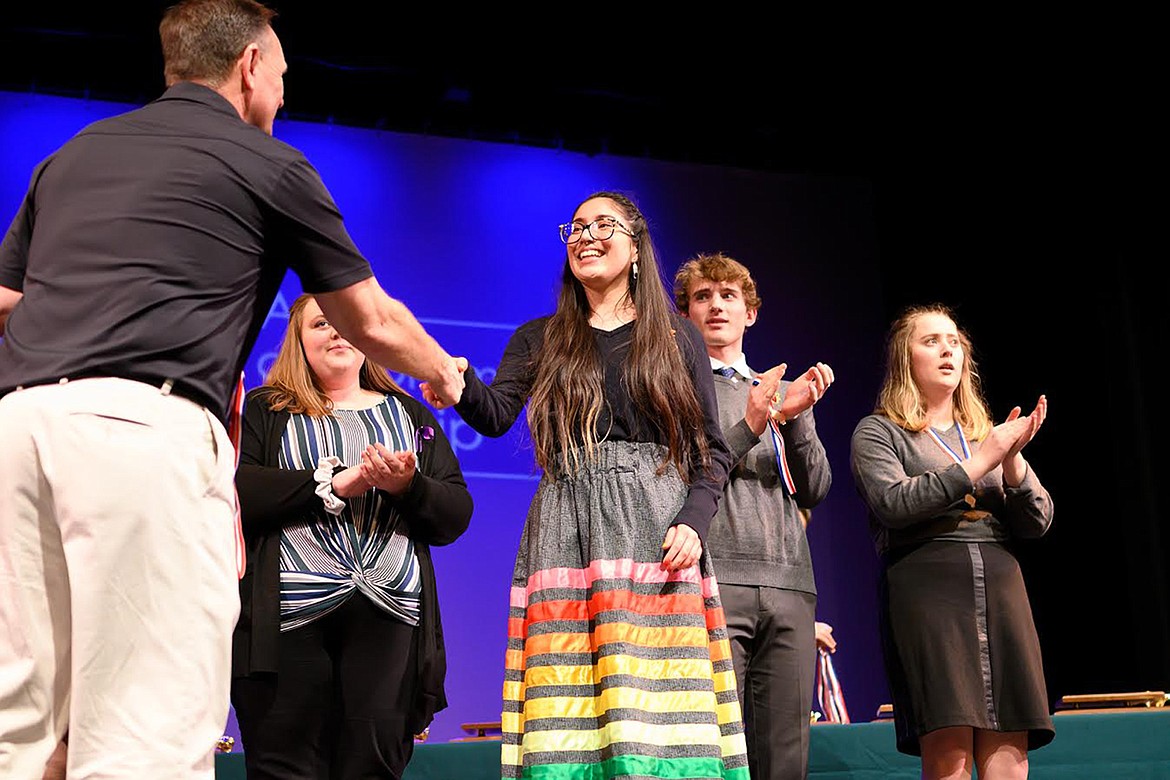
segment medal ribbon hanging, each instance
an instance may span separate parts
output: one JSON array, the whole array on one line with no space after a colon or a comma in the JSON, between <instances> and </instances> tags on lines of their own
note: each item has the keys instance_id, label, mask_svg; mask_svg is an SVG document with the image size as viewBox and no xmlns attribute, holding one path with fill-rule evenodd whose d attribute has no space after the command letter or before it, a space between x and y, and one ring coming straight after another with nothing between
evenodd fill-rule
<instances>
[{"instance_id":1,"label":"medal ribbon hanging","mask_svg":"<svg viewBox=\"0 0 1170 780\"><path fill-rule=\"evenodd\" d=\"M796 491L795 485L787 462L784 442L777 423L769 413L768 422L775 449L778 468L789 495L794 495ZM715 371L725 376L729 376L728 371L735 371L729 367L722 368ZM752 379L752 386L760 385L759 377Z\"/></svg>"},{"instance_id":2,"label":"medal ribbon hanging","mask_svg":"<svg viewBox=\"0 0 1170 780\"><path fill-rule=\"evenodd\" d=\"M851 723L846 706L842 689L834 670L830 655L827 651L818 649L818 661L815 674L815 685L816 697L827 723Z\"/></svg>"},{"instance_id":3,"label":"medal ribbon hanging","mask_svg":"<svg viewBox=\"0 0 1170 780\"><path fill-rule=\"evenodd\" d=\"M962 454L961 458L939 435L933 428L928 426L926 431L935 443L941 448L957 463L970 458L970 449L961 426L956 423ZM969 493L963 497L965 502L970 507L974 508L976 501L974 494Z\"/></svg>"},{"instance_id":4,"label":"medal ribbon hanging","mask_svg":"<svg viewBox=\"0 0 1170 780\"><path fill-rule=\"evenodd\" d=\"M778 466L789 495L794 495L796 491L794 482L788 465L786 460L785 447L783 438L774 419L769 416L769 426L774 444Z\"/></svg>"},{"instance_id":5,"label":"medal ribbon hanging","mask_svg":"<svg viewBox=\"0 0 1170 780\"><path fill-rule=\"evenodd\" d=\"M958 426L958 433L963 456L961 457L947 444L942 439L932 427L928 427L926 430L933 440L937 444L957 463L970 458L970 449L961 426Z\"/></svg>"}]
</instances>

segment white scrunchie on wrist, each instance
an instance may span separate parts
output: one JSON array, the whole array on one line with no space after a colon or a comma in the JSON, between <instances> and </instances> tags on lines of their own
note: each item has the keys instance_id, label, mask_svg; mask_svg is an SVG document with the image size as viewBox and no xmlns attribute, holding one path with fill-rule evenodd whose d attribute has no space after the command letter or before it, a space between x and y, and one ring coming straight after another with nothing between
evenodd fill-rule
<instances>
[{"instance_id":1,"label":"white scrunchie on wrist","mask_svg":"<svg viewBox=\"0 0 1170 780\"><path fill-rule=\"evenodd\" d=\"M344 465L336 456L326 456L320 458L316 469L313 475L315 480L318 484L315 490L316 495L323 501L325 511L334 516L340 515L345 506L345 502L334 494L332 490L332 482L335 468Z\"/></svg>"}]
</instances>

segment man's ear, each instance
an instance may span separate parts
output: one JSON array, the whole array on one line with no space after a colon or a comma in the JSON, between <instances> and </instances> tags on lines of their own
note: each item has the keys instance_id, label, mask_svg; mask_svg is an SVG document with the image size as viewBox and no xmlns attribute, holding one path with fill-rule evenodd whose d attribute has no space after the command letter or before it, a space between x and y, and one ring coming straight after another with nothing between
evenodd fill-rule
<instances>
[{"instance_id":1,"label":"man's ear","mask_svg":"<svg viewBox=\"0 0 1170 780\"><path fill-rule=\"evenodd\" d=\"M745 327L751 327L756 321L758 314L758 308L750 308L746 310L745 319Z\"/></svg>"},{"instance_id":2,"label":"man's ear","mask_svg":"<svg viewBox=\"0 0 1170 780\"><path fill-rule=\"evenodd\" d=\"M237 66L241 79L241 87L248 92L254 89L257 76L257 71L260 66L260 59L259 45L254 42L248 45L241 54L237 62Z\"/></svg>"}]
</instances>

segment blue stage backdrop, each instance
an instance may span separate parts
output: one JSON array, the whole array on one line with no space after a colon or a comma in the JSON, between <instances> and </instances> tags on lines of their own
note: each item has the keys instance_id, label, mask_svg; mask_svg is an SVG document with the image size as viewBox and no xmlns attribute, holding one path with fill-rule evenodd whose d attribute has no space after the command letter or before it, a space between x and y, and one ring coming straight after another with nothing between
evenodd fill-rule
<instances>
[{"instance_id":1,"label":"blue stage backdrop","mask_svg":"<svg viewBox=\"0 0 1170 780\"><path fill-rule=\"evenodd\" d=\"M275 135L307 153L334 195L357 245L368 256L383 287L407 304L427 328L452 354L463 355L489 380L511 332L518 324L551 311L565 256L555 228L570 219L574 206L594 190L617 189L634 195L650 222L669 283L679 264L695 252L722 250L746 262L757 276L764 305L745 346L749 361L758 371L787 361L791 377L818 360L832 364L838 381L817 409L817 424L833 465L834 483L828 498L813 513L810 533L819 590L819 617L833 624L840 644L835 663L853 720L869 720L888 697L882 676L876 628L876 560L848 467L848 439L856 422L870 411L880 375L883 318L871 189L867 181L847 178L795 176L395 133L278 119ZM516 546L537 478L523 420L501 439L485 439L445 409L437 415L457 452L476 503L470 530L456 544L434 551L449 658L449 708L436 717L432 740L461 737L461 722L499 720L510 578ZM17 209L35 164L86 124L134 106L70 98L0 92L0 219L8 221ZM247 387L260 385L286 326L288 305L301 289L295 275L288 276L246 366ZM398 375L406 390L417 394L417 381ZM679 121L702 121L701 117L680 115Z\"/></svg>"}]
</instances>

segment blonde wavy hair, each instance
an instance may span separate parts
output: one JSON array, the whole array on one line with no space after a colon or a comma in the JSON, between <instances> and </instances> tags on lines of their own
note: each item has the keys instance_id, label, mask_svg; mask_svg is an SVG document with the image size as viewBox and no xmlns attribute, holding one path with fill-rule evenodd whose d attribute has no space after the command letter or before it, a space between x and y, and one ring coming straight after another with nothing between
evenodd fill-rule
<instances>
[{"instance_id":1,"label":"blonde wavy hair","mask_svg":"<svg viewBox=\"0 0 1170 780\"><path fill-rule=\"evenodd\" d=\"M266 377L263 386L269 388L266 399L272 410L318 417L331 416L334 403L321 388L306 358L300 334L304 320L304 312L309 302L315 300L311 294L301 294L290 307L288 325L278 354ZM388 374L385 368L366 358L360 370L360 385L364 389L387 393L404 392Z\"/></svg>"},{"instance_id":2,"label":"blonde wavy hair","mask_svg":"<svg viewBox=\"0 0 1170 780\"><path fill-rule=\"evenodd\" d=\"M955 322L964 356L960 382L953 395L954 418L970 441L979 441L986 437L994 425L981 389L981 383L970 337L957 323L953 310L941 303L909 306L893 321L886 338L886 370L875 411L908 430L923 431L929 426L924 399L913 379L911 368L911 351L913 334L918 319L929 314L942 315Z\"/></svg>"}]
</instances>

